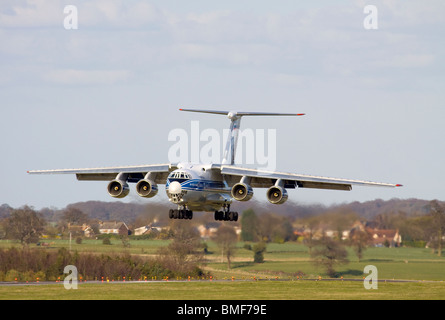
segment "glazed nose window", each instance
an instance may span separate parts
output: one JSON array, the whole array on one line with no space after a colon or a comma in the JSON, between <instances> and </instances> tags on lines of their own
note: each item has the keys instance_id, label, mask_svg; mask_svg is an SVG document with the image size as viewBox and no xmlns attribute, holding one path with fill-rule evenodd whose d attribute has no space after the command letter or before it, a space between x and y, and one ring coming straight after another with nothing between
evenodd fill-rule
<instances>
[{"instance_id":1,"label":"glazed nose window","mask_svg":"<svg viewBox=\"0 0 445 320\"><path fill-rule=\"evenodd\" d=\"M191 179L191 175L189 173L182 171L175 171L171 173L170 173L169 177L168 177L171 182L176 181L180 183Z\"/></svg>"}]
</instances>

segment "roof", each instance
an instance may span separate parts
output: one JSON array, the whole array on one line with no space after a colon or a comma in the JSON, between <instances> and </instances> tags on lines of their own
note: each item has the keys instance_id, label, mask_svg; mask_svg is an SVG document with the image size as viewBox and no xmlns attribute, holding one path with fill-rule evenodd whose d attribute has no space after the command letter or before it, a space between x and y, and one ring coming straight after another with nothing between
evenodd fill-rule
<instances>
[{"instance_id":1,"label":"roof","mask_svg":"<svg viewBox=\"0 0 445 320\"><path fill-rule=\"evenodd\" d=\"M127 225L124 222L120 221L105 221L107 222L102 222L99 227L99 229L119 229L123 226L122 225L127 229L128 229Z\"/></svg>"}]
</instances>

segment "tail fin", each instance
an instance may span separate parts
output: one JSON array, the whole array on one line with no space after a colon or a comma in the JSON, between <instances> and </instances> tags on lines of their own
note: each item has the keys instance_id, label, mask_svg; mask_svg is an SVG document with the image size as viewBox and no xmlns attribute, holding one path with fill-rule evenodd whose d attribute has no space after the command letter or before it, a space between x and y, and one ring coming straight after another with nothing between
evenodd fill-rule
<instances>
[{"instance_id":1,"label":"tail fin","mask_svg":"<svg viewBox=\"0 0 445 320\"><path fill-rule=\"evenodd\" d=\"M226 145L222 162L222 164L229 164L233 165L234 163L237 143L240 125L241 117L244 116L302 116L306 114L302 113L281 113L259 112L247 112L231 111L211 110L189 109L178 109L181 111L204 113L224 115L227 115L231 122L230 130Z\"/></svg>"}]
</instances>

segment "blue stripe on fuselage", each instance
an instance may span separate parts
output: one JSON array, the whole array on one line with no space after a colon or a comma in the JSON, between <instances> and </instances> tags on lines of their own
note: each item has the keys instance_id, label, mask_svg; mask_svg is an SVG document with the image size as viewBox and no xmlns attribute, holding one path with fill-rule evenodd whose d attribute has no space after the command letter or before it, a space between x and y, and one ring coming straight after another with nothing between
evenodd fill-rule
<instances>
[{"instance_id":1,"label":"blue stripe on fuselage","mask_svg":"<svg viewBox=\"0 0 445 320\"><path fill-rule=\"evenodd\" d=\"M166 188L168 188L169 184L174 181L176 181L180 183L183 190L201 191L217 191L226 190L224 182L220 181L209 180L197 179L188 179L190 180L183 179L179 179L171 178L173 179L168 178L166 184Z\"/></svg>"}]
</instances>

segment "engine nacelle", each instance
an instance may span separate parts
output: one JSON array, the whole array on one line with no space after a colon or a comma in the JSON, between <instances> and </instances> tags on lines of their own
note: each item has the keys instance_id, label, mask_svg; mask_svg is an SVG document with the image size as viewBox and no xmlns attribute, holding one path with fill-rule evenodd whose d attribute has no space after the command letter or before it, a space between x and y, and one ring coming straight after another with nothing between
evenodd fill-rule
<instances>
[{"instance_id":1,"label":"engine nacelle","mask_svg":"<svg viewBox=\"0 0 445 320\"><path fill-rule=\"evenodd\" d=\"M107 188L108 192L112 197L117 198L123 198L127 196L129 194L130 190L128 184L124 181L118 180L114 180L109 183Z\"/></svg>"},{"instance_id":2,"label":"engine nacelle","mask_svg":"<svg viewBox=\"0 0 445 320\"><path fill-rule=\"evenodd\" d=\"M138 195L142 197L149 198L154 197L158 192L158 188L157 184L150 180L144 179L138 182L136 186L136 191Z\"/></svg>"},{"instance_id":3,"label":"engine nacelle","mask_svg":"<svg viewBox=\"0 0 445 320\"><path fill-rule=\"evenodd\" d=\"M253 196L253 190L251 186L244 183L236 183L232 188L231 193L232 197L238 201L246 201L250 200Z\"/></svg>"},{"instance_id":4,"label":"engine nacelle","mask_svg":"<svg viewBox=\"0 0 445 320\"><path fill-rule=\"evenodd\" d=\"M287 191L283 187L277 186L273 186L268 189L267 194L267 198L270 203L275 204L283 204L288 199L288 195Z\"/></svg>"}]
</instances>

